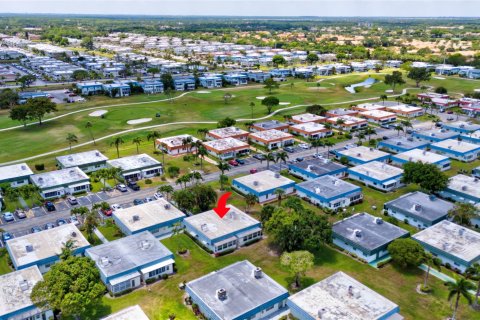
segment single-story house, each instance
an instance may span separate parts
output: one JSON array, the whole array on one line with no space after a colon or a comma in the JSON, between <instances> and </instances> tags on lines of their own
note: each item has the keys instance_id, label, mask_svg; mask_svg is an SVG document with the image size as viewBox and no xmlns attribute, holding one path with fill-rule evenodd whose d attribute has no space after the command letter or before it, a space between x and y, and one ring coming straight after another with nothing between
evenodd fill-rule
<instances>
[{"instance_id":1,"label":"single-story house","mask_svg":"<svg viewBox=\"0 0 480 320\"><path fill-rule=\"evenodd\" d=\"M302 136L308 139L318 139L330 136L333 134L332 130L327 128L323 125L316 122L307 122L305 123L301 123L294 125L290 126L290 130L293 134Z\"/></svg>"},{"instance_id":2,"label":"single-story house","mask_svg":"<svg viewBox=\"0 0 480 320\"><path fill-rule=\"evenodd\" d=\"M155 143L157 148L162 150L170 155L175 155L184 154L190 152L195 152L197 148L194 144L198 139L188 134L179 135L157 139ZM188 142L189 139L192 142Z\"/></svg>"},{"instance_id":3,"label":"single-story house","mask_svg":"<svg viewBox=\"0 0 480 320\"><path fill-rule=\"evenodd\" d=\"M298 124L308 123L312 122L319 123L323 123L327 120L326 119L325 117L314 114L308 113L303 113L305 114L294 115L291 117L291 121Z\"/></svg>"},{"instance_id":4,"label":"single-story house","mask_svg":"<svg viewBox=\"0 0 480 320\"><path fill-rule=\"evenodd\" d=\"M73 168L64 169L48 172L31 175L30 178L31 183L38 187L40 190L40 195L45 199L52 199L61 197L66 195L90 191L90 179L82 170L77 167L71 167Z\"/></svg>"},{"instance_id":5,"label":"single-story house","mask_svg":"<svg viewBox=\"0 0 480 320\"><path fill-rule=\"evenodd\" d=\"M352 131L360 129L365 128L369 125L368 124L367 120L360 118L352 116L342 115L344 116L342 116L327 118L326 122L332 124L334 128L340 129L346 131Z\"/></svg>"},{"instance_id":6,"label":"single-story house","mask_svg":"<svg viewBox=\"0 0 480 320\"><path fill-rule=\"evenodd\" d=\"M409 151L415 149L425 149L429 146L429 142L411 137L396 137L394 138L390 138L386 140L383 140L378 143L378 148L385 151L393 153L399 153Z\"/></svg>"},{"instance_id":7,"label":"single-story house","mask_svg":"<svg viewBox=\"0 0 480 320\"><path fill-rule=\"evenodd\" d=\"M116 159L108 160L106 165L109 167L113 167L121 169L120 175L126 180L131 180L135 181L147 178L150 178L159 175L163 172L163 168L161 163L147 154L140 154L138 155L129 156Z\"/></svg>"},{"instance_id":8,"label":"single-story house","mask_svg":"<svg viewBox=\"0 0 480 320\"><path fill-rule=\"evenodd\" d=\"M305 160L300 162L290 163L288 165L289 173L293 175L301 178L305 180L310 180L327 175L332 176L339 178L345 177L347 172L347 167L341 164L331 161L327 159L312 159L310 160Z\"/></svg>"},{"instance_id":9,"label":"single-story house","mask_svg":"<svg viewBox=\"0 0 480 320\"><path fill-rule=\"evenodd\" d=\"M220 159L225 160L248 154L250 151L250 146L245 142L232 138L226 138L222 139L215 140L204 142L204 146L207 150L209 154Z\"/></svg>"},{"instance_id":10,"label":"single-story house","mask_svg":"<svg viewBox=\"0 0 480 320\"><path fill-rule=\"evenodd\" d=\"M73 167L78 167L83 171L87 173L96 171L107 167L107 160L109 159L97 150L93 150L89 151L62 156L56 157L57 166L62 169L65 169Z\"/></svg>"},{"instance_id":11,"label":"single-story house","mask_svg":"<svg viewBox=\"0 0 480 320\"><path fill-rule=\"evenodd\" d=\"M213 140L229 138L233 138L242 141L247 141L249 133L249 132L236 127L226 127L224 128L220 128L209 130L207 134L206 133L206 138L209 140Z\"/></svg>"},{"instance_id":12,"label":"single-story house","mask_svg":"<svg viewBox=\"0 0 480 320\"><path fill-rule=\"evenodd\" d=\"M349 164L354 165L364 164L372 161L387 162L390 160L390 154L374 148L363 146L358 146L356 147L350 148L342 150L335 150L333 151L335 155L336 159L340 159L343 157L347 158Z\"/></svg>"},{"instance_id":13,"label":"single-story house","mask_svg":"<svg viewBox=\"0 0 480 320\"><path fill-rule=\"evenodd\" d=\"M392 166L382 162L374 161L353 167L348 169L349 178L363 183L368 186L384 191L391 191L403 186L402 179L403 173L403 169Z\"/></svg>"},{"instance_id":14,"label":"single-story house","mask_svg":"<svg viewBox=\"0 0 480 320\"><path fill-rule=\"evenodd\" d=\"M252 174L237 178L232 181L232 187L236 190L243 194L252 194L256 196L259 203L269 202L277 199L278 195L274 192L278 189L282 189L285 194L291 194L295 192L294 185L295 187L295 181L289 179L279 174L269 170L265 170Z\"/></svg>"},{"instance_id":15,"label":"single-story house","mask_svg":"<svg viewBox=\"0 0 480 320\"><path fill-rule=\"evenodd\" d=\"M0 167L0 184L8 183L12 188L18 187L29 184L29 179L32 174L33 176L33 172L26 163L20 163L16 164L5 166Z\"/></svg>"},{"instance_id":16,"label":"single-story house","mask_svg":"<svg viewBox=\"0 0 480 320\"><path fill-rule=\"evenodd\" d=\"M450 158L466 162L470 162L475 160L480 157L480 145L473 144L467 142L450 139L430 144L430 149L434 152L450 157Z\"/></svg>"},{"instance_id":17,"label":"single-story house","mask_svg":"<svg viewBox=\"0 0 480 320\"><path fill-rule=\"evenodd\" d=\"M391 156L392 164L402 167L404 163L411 162L420 162L424 163L435 164L441 171L445 171L451 169L451 163L450 158L442 155L424 150L416 149L412 149L412 150L397 154Z\"/></svg>"},{"instance_id":18,"label":"single-story house","mask_svg":"<svg viewBox=\"0 0 480 320\"><path fill-rule=\"evenodd\" d=\"M395 122L397 119L397 115L394 113L381 110L373 110L369 111L359 112L359 116L364 118L368 120L370 122L378 124L385 124Z\"/></svg>"},{"instance_id":19,"label":"single-story house","mask_svg":"<svg viewBox=\"0 0 480 320\"><path fill-rule=\"evenodd\" d=\"M438 142L449 139L454 139L459 138L460 134L452 131L448 131L445 129L431 129L433 130L421 131L417 131L413 132L412 136L415 138L428 142L433 143Z\"/></svg>"},{"instance_id":20,"label":"single-story house","mask_svg":"<svg viewBox=\"0 0 480 320\"><path fill-rule=\"evenodd\" d=\"M270 130L274 129L280 131L284 132L288 132L289 126L289 124L281 122L277 120L266 120L266 121L254 123L250 129L251 132L256 132Z\"/></svg>"},{"instance_id":21,"label":"single-story house","mask_svg":"<svg viewBox=\"0 0 480 320\"><path fill-rule=\"evenodd\" d=\"M478 178L465 175L462 174L458 174L449 178L448 186L443 190L439 192L439 195L446 199L450 199L456 202L464 202L474 204L480 203L480 179Z\"/></svg>"},{"instance_id":22,"label":"single-story house","mask_svg":"<svg viewBox=\"0 0 480 320\"><path fill-rule=\"evenodd\" d=\"M259 131L260 132L250 133L248 137L250 141L254 143L265 147L270 150L280 148L285 146L294 145L294 138L291 134L281 131L274 129L271 130Z\"/></svg>"}]
</instances>

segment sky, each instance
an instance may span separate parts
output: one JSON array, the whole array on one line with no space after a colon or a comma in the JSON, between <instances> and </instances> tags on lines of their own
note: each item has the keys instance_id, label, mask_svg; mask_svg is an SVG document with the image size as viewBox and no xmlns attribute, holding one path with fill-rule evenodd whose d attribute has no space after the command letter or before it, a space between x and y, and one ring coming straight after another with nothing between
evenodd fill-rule
<instances>
[{"instance_id":1,"label":"sky","mask_svg":"<svg viewBox=\"0 0 480 320\"><path fill-rule=\"evenodd\" d=\"M200 0L48 0L0 0L0 13L50 13L61 14L65 13L86 14L113 14L136 15L200 15L255 16L364 16L437 17L480 17L480 0L341 0Z\"/></svg>"}]
</instances>

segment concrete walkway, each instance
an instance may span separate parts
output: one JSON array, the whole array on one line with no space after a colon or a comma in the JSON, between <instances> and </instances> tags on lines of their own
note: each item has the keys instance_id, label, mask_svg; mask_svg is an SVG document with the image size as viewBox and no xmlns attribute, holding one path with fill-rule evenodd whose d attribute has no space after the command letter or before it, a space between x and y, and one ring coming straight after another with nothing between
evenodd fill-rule
<instances>
[{"instance_id":1,"label":"concrete walkway","mask_svg":"<svg viewBox=\"0 0 480 320\"><path fill-rule=\"evenodd\" d=\"M457 281L453 278L433 268L430 268L430 275L431 275L445 282L452 281L450 282L454 282ZM420 269L426 272L428 268L428 266L424 264L423 264L419 266ZM473 295L475 295L477 291L473 290L468 291Z\"/></svg>"},{"instance_id":2,"label":"concrete walkway","mask_svg":"<svg viewBox=\"0 0 480 320\"><path fill-rule=\"evenodd\" d=\"M95 235L99 238L102 243L107 243L109 242L100 231L96 228L94 230Z\"/></svg>"}]
</instances>

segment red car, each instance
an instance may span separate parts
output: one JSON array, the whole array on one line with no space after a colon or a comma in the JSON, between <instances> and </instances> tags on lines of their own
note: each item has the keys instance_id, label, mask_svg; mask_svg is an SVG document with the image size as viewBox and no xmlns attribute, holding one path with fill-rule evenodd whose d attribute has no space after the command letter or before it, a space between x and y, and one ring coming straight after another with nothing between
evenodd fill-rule
<instances>
[{"instance_id":1,"label":"red car","mask_svg":"<svg viewBox=\"0 0 480 320\"><path fill-rule=\"evenodd\" d=\"M254 174L258 172L258 170L254 168L255 169L252 169L250 170L250 174Z\"/></svg>"},{"instance_id":2,"label":"red car","mask_svg":"<svg viewBox=\"0 0 480 320\"><path fill-rule=\"evenodd\" d=\"M233 166L237 166L240 164L235 160L231 160L227 163L230 165Z\"/></svg>"},{"instance_id":3,"label":"red car","mask_svg":"<svg viewBox=\"0 0 480 320\"><path fill-rule=\"evenodd\" d=\"M107 208L109 209L101 209L102 213L106 216L108 216L108 217L112 215L113 211L112 208Z\"/></svg>"}]
</instances>

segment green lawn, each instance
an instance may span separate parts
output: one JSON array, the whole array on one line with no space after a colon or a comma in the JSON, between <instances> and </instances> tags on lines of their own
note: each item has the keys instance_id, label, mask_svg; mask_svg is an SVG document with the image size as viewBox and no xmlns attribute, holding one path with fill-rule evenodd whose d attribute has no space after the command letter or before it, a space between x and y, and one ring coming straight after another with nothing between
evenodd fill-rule
<instances>
[{"instance_id":1,"label":"green lawn","mask_svg":"<svg viewBox=\"0 0 480 320\"><path fill-rule=\"evenodd\" d=\"M107 240L111 241L119 239L123 237L123 235L120 230L113 222L113 221L109 219L110 220L106 220L105 224L97 227L97 228L103 235Z\"/></svg>"},{"instance_id":2,"label":"green lawn","mask_svg":"<svg viewBox=\"0 0 480 320\"><path fill-rule=\"evenodd\" d=\"M7 250L3 248L1 248L0 251L0 275L2 275L11 272L12 270L9 265L8 262L9 258Z\"/></svg>"}]
</instances>

